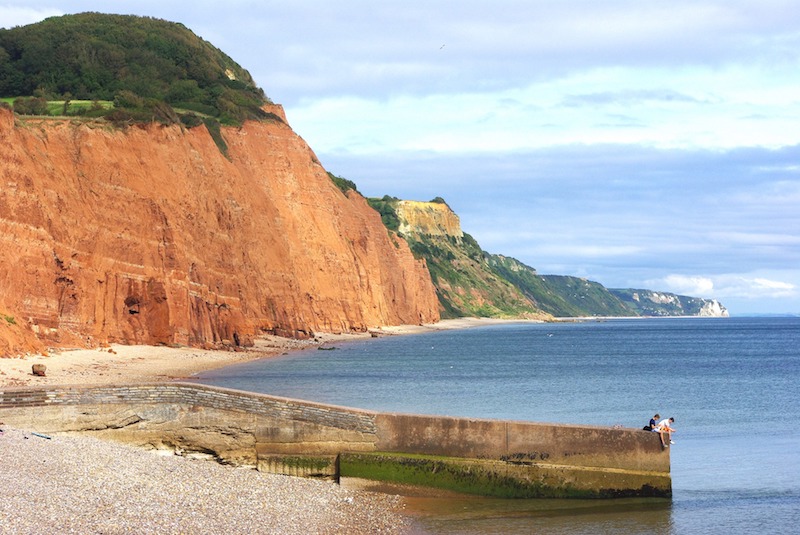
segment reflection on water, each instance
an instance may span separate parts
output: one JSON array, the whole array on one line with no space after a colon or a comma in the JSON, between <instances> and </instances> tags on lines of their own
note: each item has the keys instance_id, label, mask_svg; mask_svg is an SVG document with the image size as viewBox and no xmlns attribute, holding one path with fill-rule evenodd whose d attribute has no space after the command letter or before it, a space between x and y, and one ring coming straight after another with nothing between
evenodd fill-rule
<instances>
[{"instance_id":1,"label":"reflection on water","mask_svg":"<svg viewBox=\"0 0 800 535\"><path fill-rule=\"evenodd\" d=\"M345 487L400 495L404 497L404 513L416 520L414 535L434 534L441 535L485 535L517 533L534 533L553 534L558 533L581 534L615 533L638 534L671 534L671 516L672 504L670 500L648 498L601 500L524 499L514 500L474 496L417 487L374 482L353 478L343 478L341 484Z\"/></svg>"}]
</instances>

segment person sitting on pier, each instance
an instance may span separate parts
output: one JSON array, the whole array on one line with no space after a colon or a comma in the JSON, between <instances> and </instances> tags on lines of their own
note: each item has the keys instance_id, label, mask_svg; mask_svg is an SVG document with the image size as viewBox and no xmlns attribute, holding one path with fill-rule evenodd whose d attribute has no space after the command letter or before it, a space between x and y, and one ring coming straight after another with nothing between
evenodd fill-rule
<instances>
[{"instance_id":1,"label":"person sitting on pier","mask_svg":"<svg viewBox=\"0 0 800 535\"><path fill-rule=\"evenodd\" d=\"M674 441L672 441L672 433L676 431L671 427L675 420L672 416L670 418L659 421L656 428L660 435L662 446L667 447L669 446L666 442L665 435L668 436L669 444L674 444Z\"/></svg>"},{"instance_id":2,"label":"person sitting on pier","mask_svg":"<svg viewBox=\"0 0 800 535\"><path fill-rule=\"evenodd\" d=\"M657 412L649 421L647 425L643 427L643 430L657 432L657 423L660 417L660 416Z\"/></svg>"}]
</instances>

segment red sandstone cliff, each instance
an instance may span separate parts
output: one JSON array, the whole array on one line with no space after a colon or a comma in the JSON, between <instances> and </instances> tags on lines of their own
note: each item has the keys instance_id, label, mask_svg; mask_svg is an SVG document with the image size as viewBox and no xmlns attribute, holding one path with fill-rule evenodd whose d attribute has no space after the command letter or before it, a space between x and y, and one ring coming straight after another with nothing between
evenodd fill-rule
<instances>
[{"instance_id":1,"label":"red sandstone cliff","mask_svg":"<svg viewBox=\"0 0 800 535\"><path fill-rule=\"evenodd\" d=\"M362 331L374 326L438 321L438 302L426 267L413 258L405 242L388 235L378 216L356 192L345 196L335 187L309 147L283 122L248 122L241 128L223 128L229 159L222 155L204 127L190 129L152 125L121 130L93 123L15 118L11 111L0 109L0 355L51 346L94 345L106 342L201 345L225 340L246 345L259 331L302 337L314 332ZM282 108L275 106L269 110L283 118Z\"/></svg>"}]
</instances>

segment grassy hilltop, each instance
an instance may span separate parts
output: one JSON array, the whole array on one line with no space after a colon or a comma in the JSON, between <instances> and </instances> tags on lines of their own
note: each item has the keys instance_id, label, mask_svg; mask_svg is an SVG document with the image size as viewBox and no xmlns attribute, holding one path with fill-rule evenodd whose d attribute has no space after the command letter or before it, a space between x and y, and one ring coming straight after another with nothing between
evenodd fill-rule
<instances>
[{"instance_id":1,"label":"grassy hilltop","mask_svg":"<svg viewBox=\"0 0 800 535\"><path fill-rule=\"evenodd\" d=\"M250 74L228 56L180 24L152 18L94 13L83 13L50 18L38 23L0 31L0 97L12 103L16 113L40 115L78 115L136 122L157 120L166 123L183 122L192 127L207 119L223 124L241 124L244 120L264 118L266 114L261 108L269 100L255 84Z\"/></svg>"}]
</instances>

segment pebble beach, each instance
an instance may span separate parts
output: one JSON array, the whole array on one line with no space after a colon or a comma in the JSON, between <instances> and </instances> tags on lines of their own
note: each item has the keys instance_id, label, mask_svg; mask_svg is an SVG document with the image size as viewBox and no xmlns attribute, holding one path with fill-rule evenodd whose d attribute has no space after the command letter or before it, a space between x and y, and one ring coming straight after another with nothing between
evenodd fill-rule
<instances>
[{"instance_id":1,"label":"pebble beach","mask_svg":"<svg viewBox=\"0 0 800 535\"><path fill-rule=\"evenodd\" d=\"M30 429L9 428L0 422L0 534L72 533L77 534L310 534L398 534L421 533L404 511L400 496L343 487L330 482L261 473L252 468L225 466L212 460L169 454L81 435L58 434L39 436ZM178 380L202 371L328 343L375 335L375 331L353 335L320 335L314 340L301 341L263 336L254 347L241 352L162 347L113 345L100 348L53 349L46 354L0 358L0 388L55 385L131 384ZM381 335L397 335L445 329L459 329L485 324L484 320L467 319L446 321L435 325L390 327L377 331ZM44 377L32 374L34 364L47 367Z\"/></svg>"},{"instance_id":2,"label":"pebble beach","mask_svg":"<svg viewBox=\"0 0 800 535\"><path fill-rule=\"evenodd\" d=\"M0 534L60 533L65 534L393 534L409 533L409 520L401 514L402 502L397 496L344 489L333 483L261 473L252 469L224 466L213 461L170 455L84 436L47 435L39 436L27 431L2 427L0 438Z\"/></svg>"}]
</instances>

